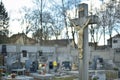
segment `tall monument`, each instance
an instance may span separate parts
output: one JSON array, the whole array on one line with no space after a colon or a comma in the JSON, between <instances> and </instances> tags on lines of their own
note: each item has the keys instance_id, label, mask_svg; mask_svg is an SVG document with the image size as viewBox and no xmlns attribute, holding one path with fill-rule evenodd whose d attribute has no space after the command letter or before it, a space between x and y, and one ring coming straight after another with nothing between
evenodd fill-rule
<instances>
[{"instance_id":1,"label":"tall monument","mask_svg":"<svg viewBox=\"0 0 120 80\"><path fill-rule=\"evenodd\" d=\"M89 51L88 46L88 25L91 24L96 24L97 22L97 18L98 20L97 16L93 15L92 16L88 16L88 4L82 3L84 4L79 4L78 9L78 18L70 20L73 25L78 32L78 52L79 58L78 56L79 60L79 64L80 62L79 67L79 76L80 74L79 80L88 80L88 67L89 63L88 56Z\"/></svg>"},{"instance_id":2,"label":"tall monument","mask_svg":"<svg viewBox=\"0 0 120 80\"><path fill-rule=\"evenodd\" d=\"M83 3L84 4L80 4L78 8L79 8L80 12L79 10L79 18L83 19L83 23L82 23L78 26L82 27L81 32L80 31L79 34L79 36L78 40L79 39L78 41L78 42L82 42L81 43L82 44L79 43L78 46L82 46L83 51L82 52L81 54L80 52L80 60L81 58L80 64L81 70L80 68L81 72L81 80L88 80L88 52L89 54L88 49L88 24L90 20L89 18L88 20L88 5ZM84 39L82 41L80 40L79 38L81 38ZM80 33L81 33L83 34L81 35L80 35Z\"/></svg>"},{"instance_id":3,"label":"tall monument","mask_svg":"<svg viewBox=\"0 0 120 80\"><path fill-rule=\"evenodd\" d=\"M88 18L88 5L84 3L83 4L79 4L78 9L78 15L79 17L75 19L72 19L71 22L71 24L72 22L75 28L78 32L78 52L79 52L78 54L79 58L78 56L79 60L79 64L80 62L79 67L79 80L88 80L88 56L87 58L88 52L88 28L87 27L90 21L90 18Z\"/></svg>"}]
</instances>

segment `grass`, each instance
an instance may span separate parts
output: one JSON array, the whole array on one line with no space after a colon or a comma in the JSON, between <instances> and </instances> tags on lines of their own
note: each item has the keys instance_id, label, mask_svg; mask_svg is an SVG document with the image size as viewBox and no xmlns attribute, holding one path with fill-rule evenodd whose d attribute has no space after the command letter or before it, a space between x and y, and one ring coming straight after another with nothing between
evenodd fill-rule
<instances>
[{"instance_id":1,"label":"grass","mask_svg":"<svg viewBox=\"0 0 120 80\"><path fill-rule=\"evenodd\" d=\"M75 77L71 77L73 76L69 77L65 77L59 78L55 77L54 80L73 80L77 78Z\"/></svg>"}]
</instances>

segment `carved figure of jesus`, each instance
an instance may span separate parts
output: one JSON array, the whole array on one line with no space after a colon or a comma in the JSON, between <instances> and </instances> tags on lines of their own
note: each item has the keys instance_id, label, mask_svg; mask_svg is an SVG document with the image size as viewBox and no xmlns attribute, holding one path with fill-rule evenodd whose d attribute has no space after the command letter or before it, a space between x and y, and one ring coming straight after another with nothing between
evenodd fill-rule
<instances>
[{"instance_id":1,"label":"carved figure of jesus","mask_svg":"<svg viewBox=\"0 0 120 80\"><path fill-rule=\"evenodd\" d=\"M81 60L83 57L83 36L84 30L87 26L88 24L89 23L85 24L81 27L79 27L78 34L78 45L79 57Z\"/></svg>"},{"instance_id":2,"label":"carved figure of jesus","mask_svg":"<svg viewBox=\"0 0 120 80\"><path fill-rule=\"evenodd\" d=\"M80 26L76 26L75 23L72 22L75 28L78 32L78 46L79 54L79 58L82 59L83 57L83 39L84 29L88 26L90 19L87 19L87 20L84 25Z\"/></svg>"}]
</instances>

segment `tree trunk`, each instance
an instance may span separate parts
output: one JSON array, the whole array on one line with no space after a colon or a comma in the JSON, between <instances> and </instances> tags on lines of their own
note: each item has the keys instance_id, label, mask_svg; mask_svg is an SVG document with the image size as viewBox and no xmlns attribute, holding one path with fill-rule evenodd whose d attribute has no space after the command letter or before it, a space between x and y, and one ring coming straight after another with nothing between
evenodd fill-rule
<instances>
[{"instance_id":1,"label":"tree trunk","mask_svg":"<svg viewBox=\"0 0 120 80\"><path fill-rule=\"evenodd\" d=\"M110 33L110 48L112 48L112 37Z\"/></svg>"}]
</instances>

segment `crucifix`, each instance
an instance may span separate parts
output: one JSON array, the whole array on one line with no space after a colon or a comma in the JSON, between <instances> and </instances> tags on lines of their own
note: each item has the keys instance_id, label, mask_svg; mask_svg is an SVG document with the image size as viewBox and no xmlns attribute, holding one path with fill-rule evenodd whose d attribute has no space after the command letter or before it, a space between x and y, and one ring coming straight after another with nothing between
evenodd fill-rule
<instances>
[{"instance_id":1,"label":"crucifix","mask_svg":"<svg viewBox=\"0 0 120 80\"><path fill-rule=\"evenodd\" d=\"M83 57L83 38L84 30L88 25L90 21L90 18L88 18L86 22L85 20L85 24L84 22L83 25L79 26L81 25L77 26L79 25L75 25L77 24L71 20L71 22L75 28L78 32L78 46L79 54L79 58L82 59Z\"/></svg>"},{"instance_id":2,"label":"crucifix","mask_svg":"<svg viewBox=\"0 0 120 80\"><path fill-rule=\"evenodd\" d=\"M88 80L88 65L89 67L88 63L89 61L88 57L89 53L88 44L88 30L87 26L90 24L96 24L98 20L98 17L96 16L88 16L88 4L82 3L83 4L79 4L78 7L79 11L78 9L78 15L79 17L74 19L70 19L70 21L73 25L76 30L77 30L78 34L78 56L79 54L78 60L79 58L78 62L79 70L79 76L80 74L79 80Z\"/></svg>"},{"instance_id":3,"label":"crucifix","mask_svg":"<svg viewBox=\"0 0 120 80\"><path fill-rule=\"evenodd\" d=\"M79 58L82 59L83 57L83 39L84 29L87 27L90 20L89 18L86 23L81 27L79 27L78 32L78 46L79 54Z\"/></svg>"},{"instance_id":4,"label":"crucifix","mask_svg":"<svg viewBox=\"0 0 120 80\"><path fill-rule=\"evenodd\" d=\"M79 71L79 80L88 80L88 57L87 59L88 53L88 28L87 27L90 21L90 19L88 17L88 5L83 3L84 4L80 4L78 8L79 8L79 14L78 12L79 18L72 19L70 20L76 30L77 30L78 34L78 57L79 55L78 59L78 63L79 69L78 67Z\"/></svg>"}]
</instances>

